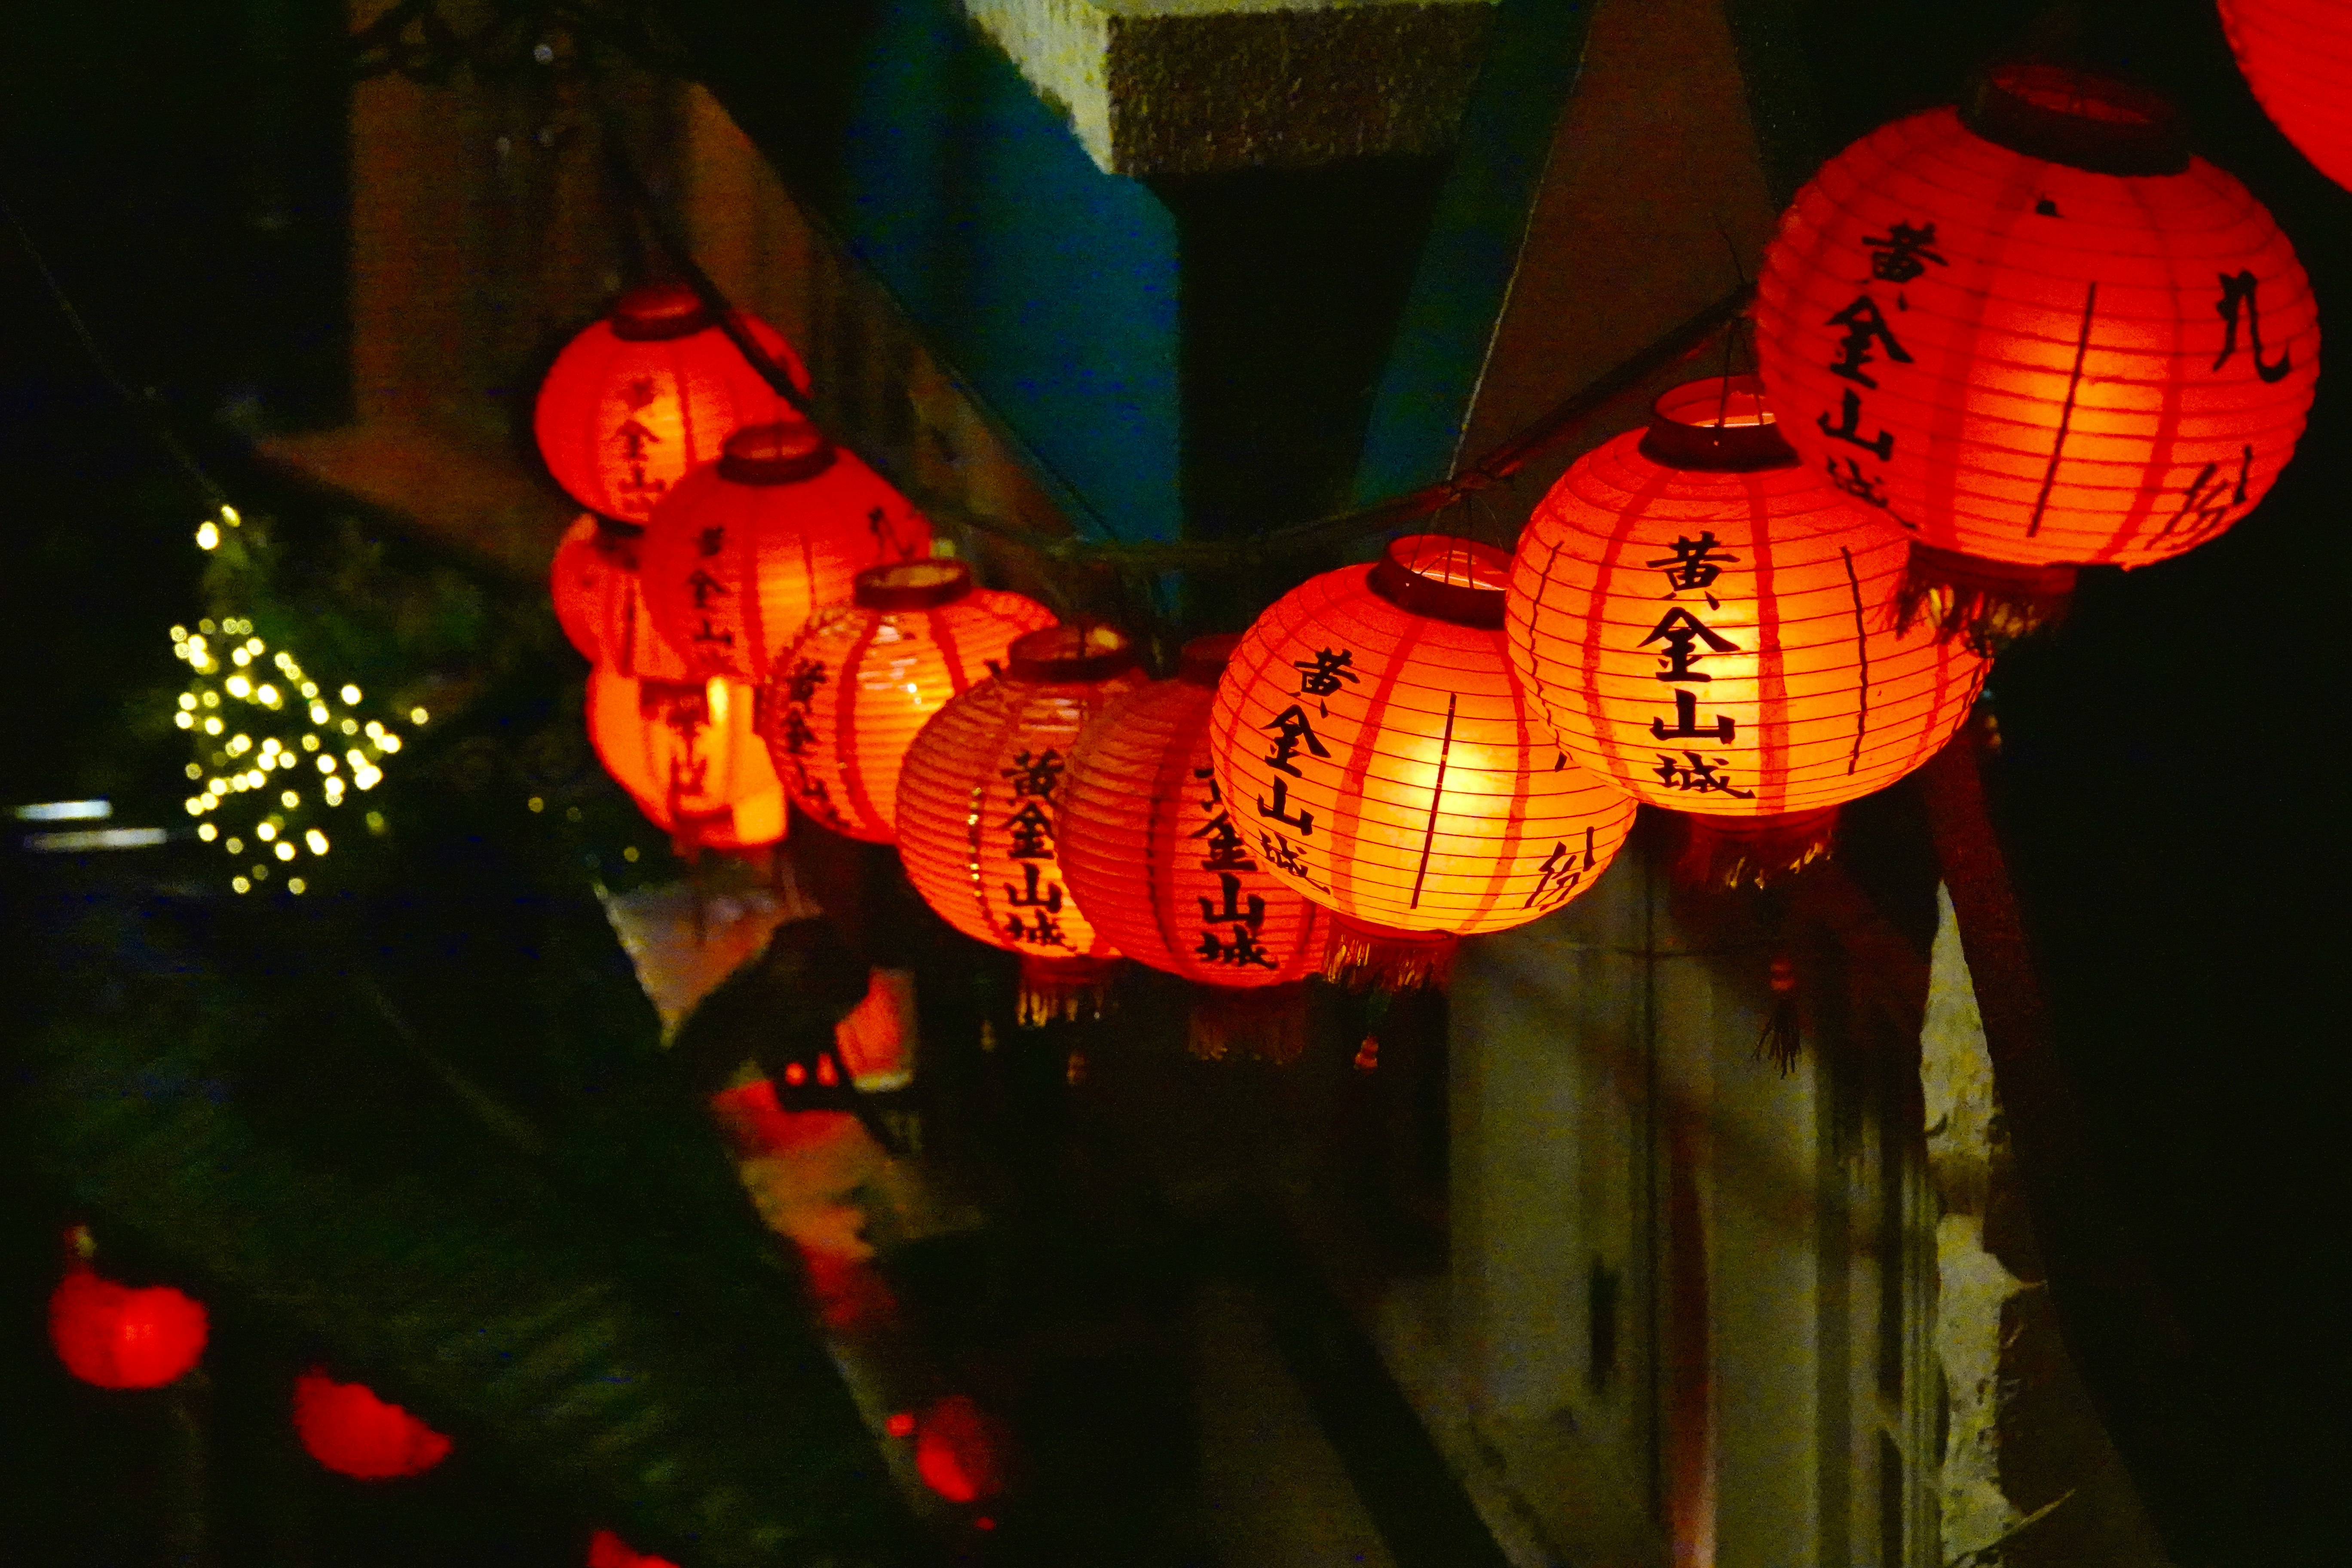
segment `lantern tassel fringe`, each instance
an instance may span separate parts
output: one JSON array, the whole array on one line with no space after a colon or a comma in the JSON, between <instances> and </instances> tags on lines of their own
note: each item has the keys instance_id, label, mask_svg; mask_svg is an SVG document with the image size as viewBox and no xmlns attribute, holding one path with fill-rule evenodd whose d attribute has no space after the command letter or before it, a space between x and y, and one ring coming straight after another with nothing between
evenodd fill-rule
<instances>
[{"instance_id":1,"label":"lantern tassel fringe","mask_svg":"<svg viewBox=\"0 0 2352 1568\"><path fill-rule=\"evenodd\" d=\"M1278 1066L1295 1061L1304 1051L1307 1031L1307 1005L1303 982L1256 988L1198 987L1191 1008L1188 1044L1191 1055L1206 1061L1223 1061L1238 1053Z\"/></svg>"},{"instance_id":2,"label":"lantern tassel fringe","mask_svg":"<svg viewBox=\"0 0 2352 1568\"><path fill-rule=\"evenodd\" d=\"M1015 1017L1023 1028L1038 1028L1058 1019L1090 1021L1102 1016L1110 1007L1110 983L1118 960L1078 957L1051 958L1022 953Z\"/></svg>"},{"instance_id":3,"label":"lantern tassel fringe","mask_svg":"<svg viewBox=\"0 0 2352 1568\"><path fill-rule=\"evenodd\" d=\"M1905 578L1894 599L1895 628L1903 633L1923 620L1929 624L1939 642L1959 638L1971 652L1985 658L1996 657L2021 639L2063 623L2069 607L2077 573L2071 565L2036 566L1993 562L1913 542Z\"/></svg>"},{"instance_id":4,"label":"lantern tassel fringe","mask_svg":"<svg viewBox=\"0 0 2352 1568\"><path fill-rule=\"evenodd\" d=\"M1801 1054L1801 1019L1798 1004L1795 969L1792 960L1783 955L1772 958L1770 968L1771 1002L1757 1045L1757 1059L1770 1062L1783 1078L1793 1072Z\"/></svg>"},{"instance_id":5,"label":"lantern tassel fringe","mask_svg":"<svg viewBox=\"0 0 2352 1568\"><path fill-rule=\"evenodd\" d=\"M1675 879L1685 887L1733 890L1744 886L1761 888L1797 873L1832 853L1838 817L1836 806L1820 810L1749 817L1684 816L1685 842L1675 867Z\"/></svg>"},{"instance_id":6,"label":"lantern tassel fringe","mask_svg":"<svg viewBox=\"0 0 2352 1568\"><path fill-rule=\"evenodd\" d=\"M1324 978L1354 990L1398 991L1427 986L1445 987L1459 947L1459 938L1453 933L1409 931L1356 922L1334 917L1324 964Z\"/></svg>"}]
</instances>

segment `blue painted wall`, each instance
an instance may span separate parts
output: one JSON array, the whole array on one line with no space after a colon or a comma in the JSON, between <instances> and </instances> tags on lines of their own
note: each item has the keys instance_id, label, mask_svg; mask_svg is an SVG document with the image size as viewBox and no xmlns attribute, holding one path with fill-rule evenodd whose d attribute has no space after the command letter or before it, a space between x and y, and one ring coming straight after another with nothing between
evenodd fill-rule
<instances>
[{"instance_id":1,"label":"blue painted wall","mask_svg":"<svg viewBox=\"0 0 2352 1568\"><path fill-rule=\"evenodd\" d=\"M1127 539L1175 539L1181 531L1176 228L1168 212L1141 183L1101 173L1056 114L1037 98L1011 64L963 22L952 0L886 0L861 46L845 130L838 221L850 246L885 279L942 355L1044 461L1080 531Z\"/></svg>"}]
</instances>

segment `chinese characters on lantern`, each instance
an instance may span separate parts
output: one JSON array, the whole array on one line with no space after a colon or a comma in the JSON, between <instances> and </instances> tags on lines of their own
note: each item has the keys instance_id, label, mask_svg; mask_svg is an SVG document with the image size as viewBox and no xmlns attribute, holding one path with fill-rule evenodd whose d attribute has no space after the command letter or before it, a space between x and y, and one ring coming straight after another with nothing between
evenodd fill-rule
<instances>
[{"instance_id":1,"label":"chinese characters on lantern","mask_svg":"<svg viewBox=\"0 0 2352 1568\"><path fill-rule=\"evenodd\" d=\"M1319 888L1301 850L1317 831L1314 812L1289 800L1289 779L1305 780L1301 761L1328 763L1332 754L1318 734L1303 703L1294 703L1262 726L1269 737L1265 763L1276 771L1270 795L1260 794L1254 800L1258 819L1275 826L1259 830L1259 850L1269 863ZM1357 683L1353 649L1324 647L1308 659L1292 661L1300 677L1296 695L1316 699L1319 717L1329 717L1328 700L1344 694L1343 686ZM1301 844L1294 847L1288 834L1296 834Z\"/></svg>"},{"instance_id":2,"label":"chinese characters on lantern","mask_svg":"<svg viewBox=\"0 0 2352 1568\"><path fill-rule=\"evenodd\" d=\"M1695 688L1713 681L1712 675L1696 666L1708 656L1742 652L1739 646L1706 624L1690 606L1675 602L1636 647L1655 647L1658 665L1654 679L1672 686L1673 718L1652 716L1650 731L1656 741L1710 741L1727 746L1737 734L1737 721L1726 712L1702 718L1698 710L1699 693ZM1662 597L1675 601L1685 593L1696 593L1710 610L1721 607L1712 589L1726 567L1739 564L1739 558L1721 549L1712 531L1703 531L1698 538L1676 537L1669 555L1650 559L1645 564L1661 571L1669 587ZM1659 752L1656 775L1666 787L1683 792L1717 792L1740 799L1753 799L1753 791L1739 789L1723 770L1727 761L1721 756L1706 757L1700 750L1675 749ZM1554 869L1548 861L1544 874L1549 880Z\"/></svg>"},{"instance_id":3,"label":"chinese characters on lantern","mask_svg":"<svg viewBox=\"0 0 2352 1568\"><path fill-rule=\"evenodd\" d=\"M829 676L825 662L804 657L797 659L787 672L762 695L783 698L783 710L770 731L771 749L790 770L791 777L784 782L796 802L811 815L839 831L847 826L824 781L812 774L807 763L821 742L810 718L810 703Z\"/></svg>"},{"instance_id":4,"label":"chinese characters on lantern","mask_svg":"<svg viewBox=\"0 0 2352 1568\"><path fill-rule=\"evenodd\" d=\"M1058 920L1064 904L1065 891L1058 879L1049 879L1055 866L1055 830L1051 814L1054 796L1066 766L1060 751L1048 747L1038 752L1018 751L1002 773L1011 787L1014 806L1003 824L1010 836L1008 858L1018 864L1023 881L1004 884L1005 903L1009 910L1003 933L1008 941L1030 946L1069 948Z\"/></svg>"},{"instance_id":5,"label":"chinese characters on lantern","mask_svg":"<svg viewBox=\"0 0 2352 1568\"><path fill-rule=\"evenodd\" d=\"M1218 874L1219 896L1196 895L1202 925L1194 955L1210 963L1276 969L1278 963L1260 942L1267 910L1265 897L1253 893L1244 896L1239 874L1258 869L1230 816L1212 769L1202 765L1192 772L1205 791L1199 803L1210 815L1207 822L1189 837L1203 841L1200 868Z\"/></svg>"},{"instance_id":6,"label":"chinese characters on lantern","mask_svg":"<svg viewBox=\"0 0 2352 1568\"><path fill-rule=\"evenodd\" d=\"M655 376L642 375L626 379L619 392L628 414L615 428L612 440L622 468L614 488L635 515L644 515L661 497L667 487L665 479L648 472L652 447L662 444L661 437L638 417L661 396Z\"/></svg>"}]
</instances>

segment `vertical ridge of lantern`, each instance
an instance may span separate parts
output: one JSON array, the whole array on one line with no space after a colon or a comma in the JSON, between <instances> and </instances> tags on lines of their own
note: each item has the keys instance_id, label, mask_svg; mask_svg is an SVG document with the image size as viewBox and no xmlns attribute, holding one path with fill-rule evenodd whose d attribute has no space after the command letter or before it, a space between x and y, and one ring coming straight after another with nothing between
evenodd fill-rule
<instances>
[{"instance_id":1,"label":"vertical ridge of lantern","mask_svg":"<svg viewBox=\"0 0 2352 1568\"><path fill-rule=\"evenodd\" d=\"M1511 674L1501 596L1508 563L1496 550L1469 541L1420 535L1393 541L1381 563L1320 574L1286 595L1246 632L1220 681L1210 731L1214 776L1269 873L1334 914L1326 973L1352 972L1385 984L1413 984L1442 973L1453 937L1518 925L1550 911L1583 889L1621 845L1633 817L1632 801L1566 760L1541 732Z\"/></svg>"},{"instance_id":2,"label":"vertical ridge of lantern","mask_svg":"<svg viewBox=\"0 0 2352 1568\"><path fill-rule=\"evenodd\" d=\"M1711 842L1737 843L1731 853L1694 857L1752 869L1784 846L1798 864L1825 849L1830 828L1811 817L1900 778L1956 729L1983 675L1984 660L1919 628L1898 628L1891 611L1906 573L1905 535L1872 513L1850 507L1795 458L1749 376L1694 382L1661 396L1649 431L1622 436L1574 462L1537 506L1519 544L1506 597L1507 647L1519 679L1566 752L1646 804L1721 820ZM1727 415L1735 393L1748 401Z\"/></svg>"},{"instance_id":3,"label":"vertical ridge of lantern","mask_svg":"<svg viewBox=\"0 0 2352 1568\"><path fill-rule=\"evenodd\" d=\"M758 721L777 773L800 808L834 831L867 842L890 843L897 838L897 787L902 758L926 722L949 701L969 690L1022 635L1054 625L1053 612L1020 595L974 587L968 565L950 560L917 560L871 568L858 574L851 603L819 610L793 643L772 660Z\"/></svg>"},{"instance_id":4,"label":"vertical ridge of lantern","mask_svg":"<svg viewBox=\"0 0 2352 1568\"><path fill-rule=\"evenodd\" d=\"M1759 366L1786 437L1810 468L1857 506L1875 510L1911 531L1916 544L1902 613L1931 605L1940 631L1990 643L2056 616L2072 583L2058 568L2102 562L2132 567L2174 556L2225 531L2259 503L2296 447L2311 401L2319 353L2316 304L2291 243L2238 180L2177 146L2177 120L2160 100L2089 74L2035 63L1995 67L1964 110L1937 109L1883 126L1838 154L1796 195L1766 254L1755 305Z\"/></svg>"},{"instance_id":5,"label":"vertical ridge of lantern","mask_svg":"<svg viewBox=\"0 0 2352 1568\"><path fill-rule=\"evenodd\" d=\"M896 807L901 858L912 885L936 912L968 936L1021 955L1023 976L1019 1017L1024 1026L1098 1011L1118 950L1100 934L1065 884L1059 817L1071 752L1089 721L1143 681L1132 640L1107 624L1083 621L1024 634L1009 647L1003 671L940 706L908 747L898 778Z\"/></svg>"},{"instance_id":6,"label":"vertical ridge of lantern","mask_svg":"<svg viewBox=\"0 0 2352 1568\"><path fill-rule=\"evenodd\" d=\"M1100 934L1123 955L1218 993L1281 989L1316 972L1322 960L1326 925L1318 908L1264 868L1233 819L1234 803L1214 782L1211 730L1219 676L1239 637L1215 635L1185 645L1182 673L1118 697L1090 722L1070 752L1066 788L1058 809L1060 863L1072 896ZM1276 1060L1290 1056L1299 1012L1289 1001L1260 1007L1226 1007L1213 1001L1195 1005L1199 1054L1218 1057L1238 1041Z\"/></svg>"},{"instance_id":7,"label":"vertical ridge of lantern","mask_svg":"<svg viewBox=\"0 0 2352 1568\"><path fill-rule=\"evenodd\" d=\"M797 416L699 307L685 286L659 282L623 293L608 316L580 332L558 354L540 389L533 414L534 436L551 475L578 503L603 516L643 523L670 486L697 465L718 458L719 442L734 428ZM756 317L739 313L738 321L803 392L809 384L805 366L780 333Z\"/></svg>"}]
</instances>

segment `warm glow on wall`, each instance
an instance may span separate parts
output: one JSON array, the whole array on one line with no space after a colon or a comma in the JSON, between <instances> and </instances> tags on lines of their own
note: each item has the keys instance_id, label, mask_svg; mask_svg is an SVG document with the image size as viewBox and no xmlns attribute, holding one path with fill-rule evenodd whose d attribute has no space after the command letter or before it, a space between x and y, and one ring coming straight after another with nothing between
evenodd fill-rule
<instances>
[{"instance_id":1,"label":"warm glow on wall","mask_svg":"<svg viewBox=\"0 0 2352 1568\"><path fill-rule=\"evenodd\" d=\"M942 707L908 747L896 795L901 857L910 881L934 910L965 933L1023 956L1022 1022L1034 1026L1058 1015L1086 1016L1098 1007L1115 951L1067 894L1059 866L1057 816L1071 748L1087 723L1117 699L1144 684L1131 639L1107 624L1080 622L1029 633L1012 644L1003 674L982 682Z\"/></svg>"},{"instance_id":2,"label":"warm glow on wall","mask_svg":"<svg viewBox=\"0 0 2352 1568\"><path fill-rule=\"evenodd\" d=\"M2219 10L2229 41L2250 87L2271 120L2323 174L2341 186L2352 190L2352 102L2347 102L2343 85L2352 66L2352 12L2338 0L2220 0Z\"/></svg>"},{"instance_id":3,"label":"warm glow on wall","mask_svg":"<svg viewBox=\"0 0 2352 1568\"><path fill-rule=\"evenodd\" d=\"M1394 541L1380 563L1318 575L1276 602L1248 631L1220 684L1211 732L1216 776L1256 858L1276 877L1340 916L1330 968L1402 984L1442 977L1455 935L1507 929L1547 914L1590 887L1621 846L1634 816L1633 802L1565 758L1510 676L1501 628L1508 563L1496 549L1468 541L1425 534Z\"/></svg>"},{"instance_id":4,"label":"warm glow on wall","mask_svg":"<svg viewBox=\"0 0 2352 1568\"><path fill-rule=\"evenodd\" d=\"M637 680L601 667L592 671L587 687L586 715L589 739L608 773L625 788L648 818L672 836L684 853L698 849L740 850L779 842L787 826L784 795L753 728L754 694L749 687L719 677L684 681Z\"/></svg>"},{"instance_id":5,"label":"warm glow on wall","mask_svg":"<svg viewBox=\"0 0 2352 1568\"><path fill-rule=\"evenodd\" d=\"M1918 582L1946 626L1996 633L2026 627L2062 606L2074 563L2148 564L2219 535L2258 504L2293 452L2313 395L2318 359L2316 304L2291 244L2236 178L2185 153L2168 105L2121 84L2047 65L1999 68L1962 110L1938 109L1885 126L1832 158L1795 198L1766 255L1755 310L1760 372L1785 435L1814 473L1914 532Z\"/></svg>"},{"instance_id":6,"label":"warm glow on wall","mask_svg":"<svg viewBox=\"0 0 2352 1568\"><path fill-rule=\"evenodd\" d=\"M775 767L795 803L810 816L851 837L884 844L896 839L896 794L900 764L916 734L943 705L1000 668L1013 640L1055 622L1051 610L1014 593L975 588L966 564L941 559L871 569L859 575L851 604L822 611L775 668L763 691L760 721Z\"/></svg>"},{"instance_id":7,"label":"warm glow on wall","mask_svg":"<svg viewBox=\"0 0 2352 1568\"><path fill-rule=\"evenodd\" d=\"M1239 1041L1277 1059L1295 1056L1303 1040L1303 1008L1271 1005L1265 994L1284 991L1286 1003L1298 1004L1297 983L1320 970L1328 928L1325 911L1265 870L1217 785L1210 762L1207 731L1216 689L1238 636L1198 638L1185 648L1178 676L1128 694L1104 710L1072 750L1058 814L1060 864L1070 892L1101 935L1125 955L1220 993L1196 1005L1192 1036L1196 1055L1222 1057Z\"/></svg>"},{"instance_id":8,"label":"warm glow on wall","mask_svg":"<svg viewBox=\"0 0 2352 1568\"><path fill-rule=\"evenodd\" d=\"M639 550L639 584L656 629L700 673L728 675L757 684L767 679L772 658L799 634L814 610L849 600L856 574L872 565L929 556L931 532L926 521L855 455L835 447L804 420L740 429L727 438L720 459L686 474L654 511Z\"/></svg>"},{"instance_id":9,"label":"warm glow on wall","mask_svg":"<svg viewBox=\"0 0 2352 1568\"><path fill-rule=\"evenodd\" d=\"M541 389L533 423L540 449L556 480L582 505L605 517L643 523L669 488L694 467L718 458L724 437L740 427L795 416L792 409L742 357L688 289L680 284L653 284L623 294L609 317L583 331L559 354ZM752 337L804 390L808 378L796 354L773 329L748 315L740 318Z\"/></svg>"},{"instance_id":10,"label":"warm glow on wall","mask_svg":"<svg viewBox=\"0 0 2352 1568\"><path fill-rule=\"evenodd\" d=\"M1966 715L1986 671L1983 658L1921 626L1897 631L1893 610L1909 548L1903 531L1873 511L1848 507L1784 443L1752 377L1693 382L1661 397L1647 432L1623 435L1575 462L1538 506L1518 544L1506 610L1512 664L1559 739L1578 762L1653 806L1735 821L1732 830L1750 835L1779 818L1795 862L1826 847L1830 809L1888 784L1928 761Z\"/></svg>"}]
</instances>

